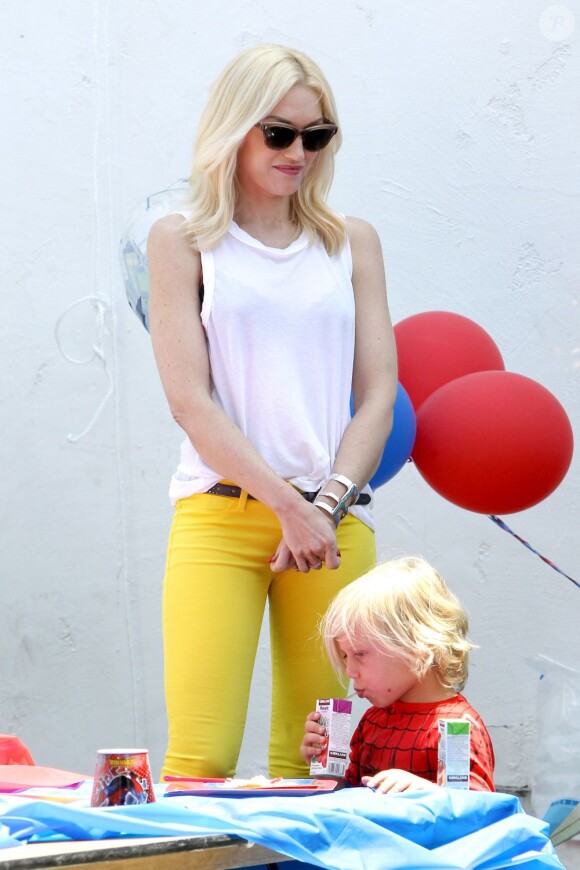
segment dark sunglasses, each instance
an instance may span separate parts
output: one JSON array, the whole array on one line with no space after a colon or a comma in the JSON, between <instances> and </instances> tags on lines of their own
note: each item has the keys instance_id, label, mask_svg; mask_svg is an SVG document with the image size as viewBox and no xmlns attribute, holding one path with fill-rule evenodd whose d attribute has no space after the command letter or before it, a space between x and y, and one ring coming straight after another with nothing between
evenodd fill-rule
<instances>
[{"instance_id":1,"label":"dark sunglasses","mask_svg":"<svg viewBox=\"0 0 580 870\"><path fill-rule=\"evenodd\" d=\"M287 123L279 122L261 122L254 125L262 131L265 145L272 150L283 150L291 146L298 136L301 137L304 150L316 153L326 147L339 129L336 125L329 123L317 124L301 129Z\"/></svg>"}]
</instances>

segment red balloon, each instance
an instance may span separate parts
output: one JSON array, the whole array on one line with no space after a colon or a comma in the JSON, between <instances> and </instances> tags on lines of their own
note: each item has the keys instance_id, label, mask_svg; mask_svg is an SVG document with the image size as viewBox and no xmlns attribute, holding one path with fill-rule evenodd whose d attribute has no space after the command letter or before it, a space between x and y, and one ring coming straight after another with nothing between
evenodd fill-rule
<instances>
[{"instance_id":1,"label":"red balloon","mask_svg":"<svg viewBox=\"0 0 580 870\"><path fill-rule=\"evenodd\" d=\"M562 481L570 465L573 452L573 436L571 424L561 404L546 388L529 378L506 371L487 371L467 375L450 382L432 394L417 412L417 433L412 457L420 473L435 491L453 503L471 511L488 514L512 513L525 510L546 498Z\"/></svg>"},{"instance_id":2,"label":"red balloon","mask_svg":"<svg viewBox=\"0 0 580 870\"><path fill-rule=\"evenodd\" d=\"M396 324L394 328L398 357L399 380L409 395L416 411L429 396L443 385L457 378L475 372L489 370L504 370L505 366L499 349L487 332L475 322L462 315L443 311L432 311L416 314Z\"/></svg>"}]
</instances>

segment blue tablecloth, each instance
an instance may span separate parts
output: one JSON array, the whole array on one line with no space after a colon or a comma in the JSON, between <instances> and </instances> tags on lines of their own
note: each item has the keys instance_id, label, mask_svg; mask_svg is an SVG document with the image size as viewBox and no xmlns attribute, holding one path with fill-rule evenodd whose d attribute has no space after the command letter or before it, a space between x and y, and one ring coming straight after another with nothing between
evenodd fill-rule
<instances>
[{"instance_id":1,"label":"blue tablecloth","mask_svg":"<svg viewBox=\"0 0 580 870\"><path fill-rule=\"evenodd\" d=\"M263 845L299 861L334 870L397 870L455 870L499 870L503 868L563 868L548 838L548 824L524 813L517 798L508 795L440 789L413 795L379 795L363 787L308 797L246 797L242 799L186 796L159 799L156 803L141 806L100 808L0 796L0 846L13 846L20 842L56 839L87 840L119 836L144 837L232 834Z\"/></svg>"}]
</instances>

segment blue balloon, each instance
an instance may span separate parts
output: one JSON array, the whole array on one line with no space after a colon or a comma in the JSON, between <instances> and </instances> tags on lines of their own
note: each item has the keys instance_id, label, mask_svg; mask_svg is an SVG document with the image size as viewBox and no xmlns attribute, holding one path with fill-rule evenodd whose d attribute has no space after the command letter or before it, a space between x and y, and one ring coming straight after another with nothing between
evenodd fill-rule
<instances>
[{"instance_id":1,"label":"blue balloon","mask_svg":"<svg viewBox=\"0 0 580 870\"><path fill-rule=\"evenodd\" d=\"M391 432L386 442L382 457L378 468L370 481L371 488L376 489L394 477L408 461L414 445L416 434L416 415L411 399L402 385L398 383L397 392L393 410L393 424Z\"/></svg>"},{"instance_id":2,"label":"blue balloon","mask_svg":"<svg viewBox=\"0 0 580 870\"><path fill-rule=\"evenodd\" d=\"M409 459L414 445L416 434L416 414L412 403L408 394L402 385L398 382L396 397L393 410L393 424L391 432L386 442L381 460L378 468L370 481L370 485L373 490L378 488L396 475ZM351 396L351 414L354 413L353 404Z\"/></svg>"}]
</instances>

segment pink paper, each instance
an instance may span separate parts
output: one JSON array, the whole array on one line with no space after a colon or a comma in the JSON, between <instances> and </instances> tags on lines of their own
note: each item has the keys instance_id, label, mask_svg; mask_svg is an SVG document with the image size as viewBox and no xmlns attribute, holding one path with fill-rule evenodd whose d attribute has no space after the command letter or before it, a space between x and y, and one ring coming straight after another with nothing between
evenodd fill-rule
<instances>
[{"instance_id":1,"label":"pink paper","mask_svg":"<svg viewBox=\"0 0 580 870\"><path fill-rule=\"evenodd\" d=\"M30 788L44 787L53 788L69 788L78 786L83 782L93 778L91 776L58 769L32 765L11 765L0 765L0 792L12 792Z\"/></svg>"}]
</instances>

